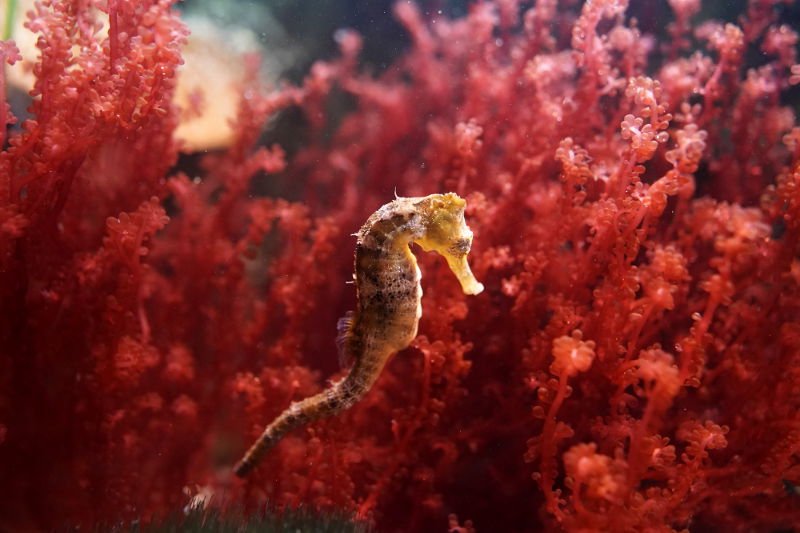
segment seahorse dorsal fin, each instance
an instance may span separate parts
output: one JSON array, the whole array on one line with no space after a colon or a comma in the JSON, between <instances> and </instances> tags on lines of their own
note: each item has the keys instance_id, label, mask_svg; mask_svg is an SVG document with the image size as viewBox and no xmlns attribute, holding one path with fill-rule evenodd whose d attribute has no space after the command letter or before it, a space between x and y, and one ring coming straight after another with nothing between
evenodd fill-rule
<instances>
[{"instance_id":1,"label":"seahorse dorsal fin","mask_svg":"<svg viewBox=\"0 0 800 533\"><path fill-rule=\"evenodd\" d=\"M336 341L339 357L339 364L342 369L347 369L353 364L353 355L348 345L352 334L353 319L354 315L353 311L349 311L337 321L337 336Z\"/></svg>"}]
</instances>

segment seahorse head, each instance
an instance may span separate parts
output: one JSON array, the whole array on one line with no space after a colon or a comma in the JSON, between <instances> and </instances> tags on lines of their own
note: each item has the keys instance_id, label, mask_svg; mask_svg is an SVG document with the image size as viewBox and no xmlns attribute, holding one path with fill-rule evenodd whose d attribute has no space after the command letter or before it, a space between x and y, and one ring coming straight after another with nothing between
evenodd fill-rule
<instances>
[{"instance_id":1,"label":"seahorse head","mask_svg":"<svg viewBox=\"0 0 800 533\"><path fill-rule=\"evenodd\" d=\"M467 261L467 256L471 248L473 237L473 233L467 225L464 216L466 201L454 193L434 194L420 199L416 206L422 220L422 234L414 239L425 251L435 251L446 259L448 265L461 284L464 293L474 295L483 291L483 285L475 279Z\"/></svg>"}]
</instances>

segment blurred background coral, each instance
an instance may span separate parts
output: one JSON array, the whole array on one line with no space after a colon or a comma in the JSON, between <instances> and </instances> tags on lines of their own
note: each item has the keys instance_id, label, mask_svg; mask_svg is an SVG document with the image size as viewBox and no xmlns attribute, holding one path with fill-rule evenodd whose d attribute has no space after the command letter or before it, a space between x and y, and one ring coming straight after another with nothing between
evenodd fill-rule
<instances>
[{"instance_id":1,"label":"blurred background coral","mask_svg":"<svg viewBox=\"0 0 800 533\"><path fill-rule=\"evenodd\" d=\"M168 0L3 1L0 96L0 281L0 531L30 531L154 520L195 505L226 512L303 506L360 517L380 531L790 531L800 523L800 147L796 3L778 0L630 2L623 0L442 2L172 2ZM395 357L365 400L337 419L320 421L283 439L250 479L233 479L230 467L275 414L339 376L335 343L337 319L352 307L353 232L396 192L405 197L452 190L467 199L474 271L487 290L468 301L440 259L420 253L425 310L416 342Z\"/></svg>"}]
</instances>

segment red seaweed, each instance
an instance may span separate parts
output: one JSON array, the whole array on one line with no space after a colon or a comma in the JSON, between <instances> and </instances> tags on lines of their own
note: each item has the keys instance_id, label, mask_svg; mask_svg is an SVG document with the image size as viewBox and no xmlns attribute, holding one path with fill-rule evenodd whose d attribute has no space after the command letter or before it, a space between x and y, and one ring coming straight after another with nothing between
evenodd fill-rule
<instances>
[{"instance_id":1,"label":"red seaweed","mask_svg":"<svg viewBox=\"0 0 800 533\"><path fill-rule=\"evenodd\" d=\"M360 37L351 30L338 34L340 57L315 64L301 84L272 89L261 86L254 71L245 87L232 148L204 156L195 176L175 169L179 147L172 137L179 113L170 100L186 30L169 0L42 0L28 19L40 50L29 120L6 133L0 167L0 529L30 530L154 519L194 503L253 510L264 504L344 510L373 520L380 531L708 531L770 531L800 524L800 129L790 101L800 80L796 31L779 23L782 1L752 0L735 23L698 19L699 0L671 1L672 22L663 29L640 26L626 0L574 2L503 0L475 2L461 19L425 14L411 2L397 2L394 14L410 35L411 47L380 76L359 70ZM371 393L350 411L287 436L246 481L232 478L232 464L269 421L291 402L315 393L336 377L336 319L353 307L351 234L396 191L404 197L452 191L466 198L474 239L471 262L486 291L468 300L440 260L420 253L425 309L416 341L392 359ZM297 152L258 144L271 119L291 107L306 117L308 136ZM342 118L330 111L330 98L344 91L355 104ZM252 195L263 183L287 192L284 198ZM16 60L17 49L8 41L0 47L3 63ZM109 14L110 29L100 29L93 6ZM9 107L1 100L0 123L14 124Z\"/></svg>"}]
</instances>

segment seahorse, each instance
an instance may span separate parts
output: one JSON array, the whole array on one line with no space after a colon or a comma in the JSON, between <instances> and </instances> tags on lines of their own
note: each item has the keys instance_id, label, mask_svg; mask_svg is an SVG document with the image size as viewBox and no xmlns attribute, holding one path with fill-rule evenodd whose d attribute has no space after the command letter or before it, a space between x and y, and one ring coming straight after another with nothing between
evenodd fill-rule
<instances>
[{"instance_id":1,"label":"seahorse","mask_svg":"<svg viewBox=\"0 0 800 533\"><path fill-rule=\"evenodd\" d=\"M357 233L354 280L357 292L357 308L339 320L337 342L342 366L351 365L347 375L322 392L291 405L270 423L233 470L238 476L244 477L255 467L263 455L289 431L320 418L337 414L357 403L371 388L392 355L410 345L417 333L422 311L421 273L409 245L414 242L425 251L433 251L443 256L465 294L478 295L484 287L474 276L466 259L472 245L473 235L464 219L465 201L453 192L412 198L397 197L373 213Z\"/></svg>"}]
</instances>

